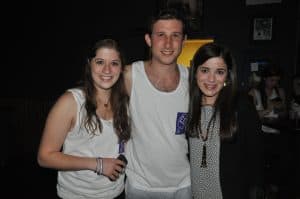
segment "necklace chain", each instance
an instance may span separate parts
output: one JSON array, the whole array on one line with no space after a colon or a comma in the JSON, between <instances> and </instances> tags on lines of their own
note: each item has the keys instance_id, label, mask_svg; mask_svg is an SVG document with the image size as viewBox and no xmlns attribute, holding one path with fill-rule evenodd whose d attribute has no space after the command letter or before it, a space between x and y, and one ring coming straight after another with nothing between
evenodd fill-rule
<instances>
[{"instance_id":1,"label":"necklace chain","mask_svg":"<svg viewBox=\"0 0 300 199\"><path fill-rule=\"evenodd\" d=\"M100 97L99 99L99 103L102 104L103 102L103 106L106 108L110 107L109 106L110 99L110 95L106 100L106 102L102 101Z\"/></svg>"}]
</instances>

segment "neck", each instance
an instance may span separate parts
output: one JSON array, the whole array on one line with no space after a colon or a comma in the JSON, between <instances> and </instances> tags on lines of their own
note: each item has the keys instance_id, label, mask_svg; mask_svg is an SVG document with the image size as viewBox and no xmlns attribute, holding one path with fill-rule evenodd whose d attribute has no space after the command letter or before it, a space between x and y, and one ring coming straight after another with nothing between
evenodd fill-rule
<instances>
[{"instance_id":1,"label":"neck","mask_svg":"<svg viewBox=\"0 0 300 199\"><path fill-rule=\"evenodd\" d=\"M178 73L178 68L176 63L172 64L162 64L158 62L151 60L152 61L145 62L145 66L150 70L153 72L151 73L156 73L158 75L163 76L175 73Z\"/></svg>"},{"instance_id":2,"label":"neck","mask_svg":"<svg viewBox=\"0 0 300 199\"><path fill-rule=\"evenodd\" d=\"M103 106L106 108L108 108L110 104L110 93L106 92L107 93L103 93L96 98L97 102L97 103L100 107Z\"/></svg>"},{"instance_id":3,"label":"neck","mask_svg":"<svg viewBox=\"0 0 300 199\"><path fill-rule=\"evenodd\" d=\"M214 106L216 99L216 97L202 97L202 106Z\"/></svg>"},{"instance_id":4,"label":"neck","mask_svg":"<svg viewBox=\"0 0 300 199\"><path fill-rule=\"evenodd\" d=\"M145 62L145 71L146 73L148 78L154 87L161 91L168 92L170 92L176 89L180 81L180 78L179 71L178 67L172 67L168 66L164 67L160 65L156 66L152 63L151 62L147 62L146 64Z\"/></svg>"}]
</instances>

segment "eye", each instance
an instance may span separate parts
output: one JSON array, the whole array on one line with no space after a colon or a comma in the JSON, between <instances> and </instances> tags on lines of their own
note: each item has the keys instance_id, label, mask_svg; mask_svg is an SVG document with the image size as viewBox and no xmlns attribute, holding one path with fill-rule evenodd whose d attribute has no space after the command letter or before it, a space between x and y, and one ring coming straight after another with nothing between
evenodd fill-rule
<instances>
[{"instance_id":1,"label":"eye","mask_svg":"<svg viewBox=\"0 0 300 199\"><path fill-rule=\"evenodd\" d=\"M218 75L225 75L226 74L226 70L224 69L218 69L217 72Z\"/></svg>"},{"instance_id":2,"label":"eye","mask_svg":"<svg viewBox=\"0 0 300 199\"><path fill-rule=\"evenodd\" d=\"M164 35L164 33L163 32L159 32L154 34L158 37L163 37Z\"/></svg>"},{"instance_id":3,"label":"eye","mask_svg":"<svg viewBox=\"0 0 300 199\"><path fill-rule=\"evenodd\" d=\"M209 71L209 69L205 67L200 67L199 70L201 73L208 73Z\"/></svg>"},{"instance_id":4,"label":"eye","mask_svg":"<svg viewBox=\"0 0 300 199\"><path fill-rule=\"evenodd\" d=\"M120 66L122 64L118 61L114 61L110 64L113 66Z\"/></svg>"},{"instance_id":5,"label":"eye","mask_svg":"<svg viewBox=\"0 0 300 199\"><path fill-rule=\"evenodd\" d=\"M98 59L94 61L96 62L95 63L98 65L103 65L104 64L104 60Z\"/></svg>"},{"instance_id":6,"label":"eye","mask_svg":"<svg viewBox=\"0 0 300 199\"><path fill-rule=\"evenodd\" d=\"M182 38L182 33L173 33L172 36L175 40L176 39L181 40Z\"/></svg>"}]
</instances>

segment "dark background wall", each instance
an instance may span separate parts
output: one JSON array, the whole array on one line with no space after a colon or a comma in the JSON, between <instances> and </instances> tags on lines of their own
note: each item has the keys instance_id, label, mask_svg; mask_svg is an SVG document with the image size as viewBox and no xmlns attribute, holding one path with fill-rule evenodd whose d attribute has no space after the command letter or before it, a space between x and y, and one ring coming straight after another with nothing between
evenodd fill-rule
<instances>
[{"instance_id":1,"label":"dark background wall","mask_svg":"<svg viewBox=\"0 0 300 199\"><path fill-rule=\"evenodd\" d=\"M297 47L297 40L299 40L300 33L297 29L297 23L299 25L299 4L297 0L283 1L279 4L270 4L246 6L244 1L235 0L227 1L213 1L205 1L204 8L203 27L206 32L214 35L216 39L227 44L231 48L235 55L239 67L238 71L241 87L247 87L247 80L250 73L250 63L254 61L265 60L273 61L283 68L283 86L288 89L290 84L289 79L294 72L294 68L296 67ZM266 41L256 42L252 40L253 17L272 17L274 22L273 25L273 36L271 41Z\"/></svg>"},{"instance_id":2,"label":"dark background wall","mask_svg":"<svg viewBox=\"0 0 300 199\"><path fill-rule=\"evenodd\" d=\"M144 49L143 35L141 35L141 26L152 11L156 9L155 1L123 1L113 0L109 1L83 1L79 2L49 1L48 3L37 1L31 1L21 5L16 5L12 4L10 8L14 13L13 24L10 18L8 38L10 38L8 45L11 54L10 61L19 59L18 63L10 64L5 67L5 71L9 77L4 78L14 80L14 83L9 86L4 88L3 96L55 96L59 95L67 88L73 85L80 77L85 59L86 50L97 40L109 37L119 40L126 50L126 56L130 59L143 57Z\"/></svg>"},{"instance_id":3,"label":"dark background wall","mask_svg":"<svg viewBox=\"0 0 300 199\"><path fill-rule=\"evenodd\" d=\"M147 57L147 51L144 40L143 29L146 19L161 5L161 1L141 1L137 0L125 1L112 0L110 1L99 1L65 2L53 1L46 3L38 1L33 1L20 4L11 3L8 8L12 14L4 16L6 37L3 37L9 53L8 60L2 68L2 81L4 86L0 96L58 96L67 88L73 86L75 82L79 80L85 60L86 49L98 39L109 37L119 40L125 50L128 62ZM192 38L202 38L211 37L231 48L237 60L240 84L242 88L247 86L247 81L250 71L250 62L258 60L271 60L281 66L284 70L283 84L288 90L290 77L296 72L297 59L299 44L299 2L295 0L284 0L280 3L246 6L245 1L235 0L226 1L208 0L202 0L200 32L189 36ZM251 37L254 17L273 17L273 37L271 41L259 42L254 42Z\"/></svg>"}]
</instances>

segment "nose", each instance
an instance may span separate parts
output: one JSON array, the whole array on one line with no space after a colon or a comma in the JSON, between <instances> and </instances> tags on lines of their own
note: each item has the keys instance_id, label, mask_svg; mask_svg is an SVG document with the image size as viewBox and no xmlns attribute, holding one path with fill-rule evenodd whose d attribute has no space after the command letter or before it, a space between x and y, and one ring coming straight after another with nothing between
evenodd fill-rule
<instances>
[{"instance_id":1,"label":"nose","mask_svg":"<svg viewBox=\"0 0 300 199\"><path fill-rule=\"evenodd\" d=\"M209 73L208 76L208 81L210 82L214 82L215 80L215 74L213 73Z\"/></svg>"},{"instance_id":2,"label":"nose","mask_svg":"<svg viewBox=\"0 0 300 199\"><path fill-rule=\"evenodd\" d=\"M103 72L106 73L110 73L111 72L111 68L109 64L105 63L103 68Z\"/></svg>"},{"instance_id":3,"label":"nose","mask_svg":"<svg viewBox=\"0 0 300 199\"><path fill-rule=\"evenodd\" d=\"M165 41L165 43L167 48L171 46L172 42L172 37L170 36L166 36Z\"/></svg>"}]
</instances>

